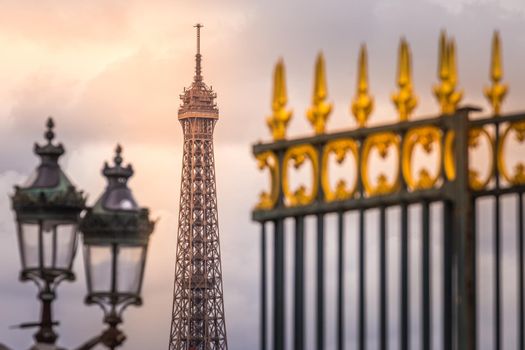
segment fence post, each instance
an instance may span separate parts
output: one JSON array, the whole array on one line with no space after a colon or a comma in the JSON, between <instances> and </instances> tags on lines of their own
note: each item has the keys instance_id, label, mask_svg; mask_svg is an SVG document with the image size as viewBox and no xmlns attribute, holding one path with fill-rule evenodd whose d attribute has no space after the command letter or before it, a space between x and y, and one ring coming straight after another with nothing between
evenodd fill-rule
<instances>
[{"instance_id":1,"label":"fence post","mask_svg":"<svg viewBox=\"0 0 525 350\"><path fill-rule=\"evenodd\" d=\"M456 341L458 350L476 350L476 314L475 257L476 251L473 228L472 215L472 197L469 187L468 142L469 133L468 116L472 108L465 108L457 111L453 117L453 128L455 132L455 160L456 176L453 193L454 209L453 221L454 233L454 267L456 271L455 306L456 324Z\"/></svg>"},{"instance_id":2,"label":"fence post","mask_svg":"<svg viewBox=\"0 0 525 350\"><path fill-rule=\"evenodd\" d=\"M260 222L261 228L261 298L260 333L261 331L260 348L262 350L267 350L267 343L266 339L267 335L267 286L266 256L267 254L266 243L266 222Z\"/></svg>"},{"instance_id":3,"label":"fence post","mask_svg":"<svg viewBox=\"0 0 525 350\"><path fill-rule=\"evenodd\" d=\"M316 284L317 282L316 293L316 350L323 350L325 345L325 234L324 230L325 226L325 214L320 211L317 215L317 227L316 231L317 241L317 255L316 259L317 271ZM321 168L319 168L316 181L318 189L317 200L320 202L324 201L324 193L321 178ZM318 160L317 160L318 164L322 164L322 160L324 149L324 144L319 144L316 148Z\"/></svg>"},{"instance_id":4,"label":"fence post","mask_svg":"<svg viewBox=\"0 0 525 350\"><path fill-rule=\"evenodd\" d=\"M286 302L285 279L285 247L284 218L279 218L274 220L274 247L273 251L274 257L274 282L273 286L274 290L273 311L273 350L285 350L285 343ZM285 151L280 149L277 154L279 165L279 178L283 178L284 155ZM284 196L282 188L282 180L277 201L277 208L284 208Z\"/></svg>"}]
</instances>

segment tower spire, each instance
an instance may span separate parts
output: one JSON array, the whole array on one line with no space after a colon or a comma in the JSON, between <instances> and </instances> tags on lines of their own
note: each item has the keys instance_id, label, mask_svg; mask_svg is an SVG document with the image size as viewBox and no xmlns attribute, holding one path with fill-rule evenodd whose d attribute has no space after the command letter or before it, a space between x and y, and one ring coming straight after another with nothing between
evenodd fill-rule
<instances>
[{"instance_id":1,"label":"tower spire","mask_svg":"<svg viewBox=\"0 0 525 350\"><path fill-rule=\"evenodd\" d=\"M201 68L201 59L202 57L200 53L200 30L203 26L202 24L198 23L197 24L193 26L196 28L197 32L197 43L196 64L196 70L195 81L202 81Z\"/></svg>"},{"instance_id":2,"label":"tower spire","mask_svg":"<svg viewBox=\"0 0 525 350\"><path fill-rule=\"evenodd\" d=\"M228 350L224 309L222 273L220 249L213 139L214 127L220 115L215 102L216 94L201 79L200 32L201 24L196 24L197 32L197 45L195 78L190 87L185 89L181 95L182 102L178 115L184 134L179 214L176 255L174 288L169 350Z\"/></svg>"}]
</instances>

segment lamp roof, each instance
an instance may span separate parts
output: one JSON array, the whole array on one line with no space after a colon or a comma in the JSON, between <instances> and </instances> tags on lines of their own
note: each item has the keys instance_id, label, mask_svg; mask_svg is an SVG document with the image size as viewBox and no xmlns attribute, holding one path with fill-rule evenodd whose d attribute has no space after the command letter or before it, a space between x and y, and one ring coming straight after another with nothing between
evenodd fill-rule
<instances>
[{"instance_id":1,"label":"lamp roof","mask_svg":"<svg viewBox=\"0 0 525 350\"><path fill-rule=\"evenodd\" d=\"M40 157L40 163L30 178L21 186L15 186L15 193L12 197L13 209L20 215L46 215L50 212L78 215L85 205L85 197L82 191L78 191L63 171L58 162L59 158L65 153L65 149L61 143L57 144L52 143L55 137L54 128L55 125L53 119L49 117L46 124L47 129L44 135L47 142L42 146L35 142L34 149L34 153Z\"/></svg>"},{"instance_id":2,"label":"lamp roof","mask_svg":"<svg viewBox=\"0 0 525 350\"><path fill-rule=\"evenodd\" d=\"M111 211L132 212L138 212L140 208L135 199L131 190L127 184L128 179L132 176L134 172L130 163L126 166L123 165L122 151L123 149L119 143L115 148L114 165L110 167L106 161L102 173L107 178L107 185L105 191L97 201L93 209L97 212Z\"/></svg>"},{"instance_id":3,"label":"lamp roof","mask_svg":"<svg viewBox=\"0 0 525 350\"><path fill-rule=\"evenodd\" d=\"M118 144L115 151L114 166L109 166L106 162L102 171L107 180L107 185L105 190L96 202L93 207L87 209L86 214L81 221L81 230L84 234L84 242L88 244L102 243L102 244L111 242L120 243L140 244L147 243L149 235L153 230L154 226L154 222L149 220L149 210L146 208L141 208L135 199L131 190L128 186L127 181L133 174L133 170L131 165L123 166L122 147Z\"/></svg>"},{"instance_id":4,"label":"lamp roof","mask_svg":"<svg viewBox=\"0 0 525 350\"><path fill-rule=\"evenodd\" d=\"M178 114L179 120L190 118L197 118L218 119L219 113L215 100L217 96L210 85L210 88L204 83L202 73L202 57L200 49L200 32L204 25L200 24L194 26L197 30L197 51L195 56L196 64L194 80L189 88L184 88L183 92L180 96L182 103L179 109Z\"/></svg>"}]
</instances>

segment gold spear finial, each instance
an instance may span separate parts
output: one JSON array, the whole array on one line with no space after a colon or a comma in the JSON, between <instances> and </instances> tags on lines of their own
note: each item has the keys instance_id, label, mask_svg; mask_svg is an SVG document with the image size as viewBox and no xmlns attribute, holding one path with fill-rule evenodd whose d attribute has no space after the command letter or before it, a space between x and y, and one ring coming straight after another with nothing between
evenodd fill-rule
<instances>
[{"instance_id":1,"label":"gold spear finial","mask_svg":"<svg viewBox=\"0 0 525 350\"><path fill-rule=\"evenodd\" d=\"M495 31L493 36L492 47L492 51L490 71L490 78L492 82L492 85L484 89L484 93L492 107L495 115L499 115L501 111L501 106L508 90L507 84L501 84L500 82L503 77L503 72L501 52L501 48L499 32Z\"/></svg>"},{"instance_id":2,"label":"gold spear finial","mask_svg":"<svg viewBox=\"0 0 525 350\"><path fill-rule=\"evenodd\" d=\"M442 31L440 38L438 64L438 78L440 79L440 83L434 86L434 93L441 107L441 113L446 114L453 114L456 110L458 105L461 100L463 95L463 91L456 91L457 80L455 45L454 39L447 39L445 32Z\"/></svg>"},{"instance_id":3,"label":"gold spear finial","mask_svg":"<svg viewBox=\"0 0 525 350\"><path fill-rule=\"evenodd\" d=\"M275 67L274 76L272 108L272 115L267 118L267 124L269 127L273 137L274 141L285 139L287 126L292 116L292 111L286 110L287 98L284 61L280 58Z\"/></svg>"},{"instance_id":4,"label":"gold spear finial","mask_svg":"<svg viewBox=\"0 0 525 350\"><path fill-rule=\"evenodd\" d=\"M447 43L446 32L442 31L440 34L438 54L438 76L440 80L447 80L449 76L448 58L447 49Z\"/></svg>"},{"instance_id":5,"label":"gold spear finial","mask_svg":"<svg viewBox=\"0 0 525 350\"><path fill-rule=\"evenodd\" d=\"M417 98L413 92L412 88L411 65L411 55L409 46L406 40L402 38L399 46L398 69L398 82L399 91L392 96L392 100L398 112L400 120L404 121L408 120L411 114L417 105Z\"/></svg>"},{"instance_id":6,"label":"gold spear finial","mask_svg":"<svg viewBox=\"0 0 525 350\"><path fill-rule=\"evenodd\" d=\"M327 90L324 58L322 52L320 52L317 58L315 67L314 86L311 106L307 112L307 117L314 129L316 135L325 133L326 122L332 109L332 104L325 101L327 97Z\"/></svg>"},{"instance_id":7,"label":"gold spear finial","mask_svg":"<svg viewBox=\"0 0 525 350\"><path fill-rule=\"evenodd\" d=\"M359 127L365 127L367 120L373 109L374 104L373 97L369 95L368 90L367 63L367 53L366 46L364 43L361 47L360 52L358 66L358 70L357 91L351 107L351 112L355 117Z\"/></svg>"},{"instance_id":8,"label":"gold spear finial","mask_svg":"<svg viewBox=\"0 0 525 350\"><path fill-rule=\"evenodd\" d=\"M449 78L451 82L454 86L457 84L458 78L456 62L455 45L455 40L452 38L448 40L447 53L448 64L449 72Z\"/></svg>"}]
</instances>

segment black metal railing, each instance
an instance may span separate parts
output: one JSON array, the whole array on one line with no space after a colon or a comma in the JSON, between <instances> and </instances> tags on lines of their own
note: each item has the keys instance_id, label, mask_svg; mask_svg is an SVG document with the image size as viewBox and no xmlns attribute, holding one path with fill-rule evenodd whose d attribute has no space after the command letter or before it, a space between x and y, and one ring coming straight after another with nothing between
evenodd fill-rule
<instances>
[{"instance_id":1,"label":"black metal railing","mask_svg":"<svg viewBox=\"0 0 525 350\"><path fill-rule=\"evenodd\" d=\"M359 349L367 349L367 300L366 237L365 214L376 208L379 212L379 296L378 343L380 349L387 349L389 342L389 311L388 281L399 277L388 273L388 229L387 210L392 207L400 208L400 287L398 340L401 349L408 349L411 337L410 316L410 281L417 281L422 298L420 340L422 349L430 349L434 337L440 337L443 349L476 349L477 345L476 201L483 197L494 197L494 226L495 290L494 348L501 348L502 313L501 254L501 220L500 197L504 195L517 196L518 266L518 346L524 348L523 214L524 171L520 164L512 175L506 170L504 147L512 132L522 141L525 134L525 114L501 115L478 119L468 118L476 108L460 108L454 114L392 124L254 145L253 152L260 162L272 172L273 187L266 199L274 197L275 201L263 201L253 212L253 219L262 225L261 328L261 349L269 349L268 326L272 325L272 349L285 349L287 320L293 317L293 348L305 349L305 310L307 306L315 309L315 349L326 349L325 216L332 213L337 215L337 249L335 345L340 350L346 348L345 304L349 293L357 291L358 299L356 312L352 314L358 323L357 342ZM334 149L329 146L340 140L356 145L355 159L357 180L355 191L347 189L334 198L327 195L323 177L328 177L328 170L323 164L323 158ZM441 203L443 232L442 241L442 334L434 334L432 325L431 210L432 203ZM365 177L370 147L384 147L385 154L394 149L397 153L398 174L392 179L379 179L375 186ZM432 144L439 150L441 161L438 174L423 174L426 179L412 179L410 161L402 158L411 157L413 143ZM410 276L409 208L414 205L422 208L418 220L421 232L421 276ZM354 231L358 233L358 285L348 287L345 283L345 238ZM305 217L316 217L316 275L305 276ZM302 188L297 191L290 190L285 168L292 166L302 166L307 160L313 165L311 191ZM482 138L491 150L488 174L484 180L469 166L469 153ZM286 271L285 235L293 235L293 271ZM305 279L315 278L315 305L305 305ZM287 314L286 280L293 281L293 313ZM357 212L358 221L355 227L345 226L344 216L350 212ZM273 226L273 257L268 252L268 224ZM273 259L272 290L268 289L268 259ZM295 232L285 232L284 220L294 218ZM272 308L273 318L268 319L268 305ZM347 147L341 153L352 154ZM415 134L417 141L409 140Z\"/></svg>"},{"instance_id":2,"label":"black metal railing","mask_svg":"<svg viewBox=\"0 0 525 350\"><path fill-rule=\"evenodd\" d=\"M456 70L455 41L442 32L439 43L438 82L432 89L440 108L440 115L432 118L410 119L418 100L413 90L410 47L404 38L399 45L397 91L391 96L400 122L369 128L367 122L373 110L374 100L369 91L366 46L362 45L359 56L356 93L350 107L358 128L326 134L326 124L333 106L328 102L324 58L319 54L316 64L312 104L305 115L313 128L314 136L286 139L286 132L292 113L287 107L284 63L281 59L275 67L272 112L267 120L274 142L254 144L253 152L261 169L268 169L271 177L270 191L263 193L251 217L262 225L261 332L261 349L283 350L291 335L294 349L314 348L321 350L332 344L339 350L347 348L347 303L350 295L357 293L357 305L351 315L358 327L354 339L359 350L374 342L383 350L396 339L401 349L410 349L414 335L421 341L417 348L428 349L439 344L444 349L472 350L478 348L478 302L479 278L478 263L478 240L481 232L493 231L493 254L488 259L494 258L494 280L488 283L494 291L493 348L500 350L505 343L513 344L514 340L504 338L502 317L503 287L510 288L502 273L502 224L512 219L509 214L502 215L501 198L516 197L517 265L517 348L524 349L523 194L525 190L525 153L509 141L514 134L516 143L525 144L525 113L501 114L501 107L509 88L502 82L503 74L500 37L496 31L493 38L490 71L491 84L483 90L494 114L487 117L471 117L481 109L473 107L458 108L464 92L457 89L458 75ZM325 286L325 239L337 231L336 293L327 297L336 299L335 332L328 337ZM311 259L305 255L305 219L315 217L315 274L305 274L305 262ZM331 155L340 163L353 159L355 181L339 180L334 188L329 180ZM348 256L343 244L355 233L357 237L357 286L345 283ZM396 226L400 228L399 276L389 271L389 231ZM299 167L311 164L311 185L291 188L290 166ZM378 273L367 268L370 255L367 245L370 228L378 229ZM492 227L475 227L481 216L476 207L487 198L493 199ZM398 167L381 173L374 182L370 177L374 152L382 162L393 159ZM307 317L305 306L314 309L315 345L305 342ZM417 282L417 293L421 298L418 328L414 329L411 318L413 307L413 282ZM310 277L315 281L315 299L312 305L305 303L305 286ZM399 318L392 333L388 311L391 302L399 304ZM428 166L416 149L437 157L437 171L428 170ZM337 228L326 230L326 215L337 215ZM387 214L393 207L400 212L398 222L388 221ZM377 291L371 291L367 283L373 273L378 280ZM295 232L286 232L284 222L287 218L295 221ZM419 275L411 275L411 257L420 264ZM344 224L347 213L355 213L358 221L352 225ZM416 256L411 241L418 232L421 240ZM388 282L400 282L399 296L391 292ZM295 241L294 250L285 249L285 236ZM289 254L293 255L294 269L286 271L286 263ZM370 225L367 220L369 212L378 212L377 220ZM435 331L435 315L441 316L441 331ZM371 337L367 327L373 321L378 332ZM483 159L475 160L471 152L480 152L484 144ZM431 282L440 273L440 292ZM514 171L508 169L508 154L513 155ZM371 312L374 301L378 307L378 320ZM441 260L440 272L433 268L434 260ZM285 313L291 297L294 313ZM433 250L438 246L440 259L433 259ZM286 281L293 291L293 297L286 294ZM273 252L268 247L269 236L273 237ZM443 227L436 243L436 226ZM431 210L436 204L442 210L436 214ZM266 267L272 258L273 274ZM420 209L420 215L411 214L412 208ZM292 320L293 332L285 331ZM371 300L370 295L377 292L378 300ZM433 293L441 297L440 303L436 303ZM477 168L484 165L485 175Z\"/></svg>"}]
</instances>

